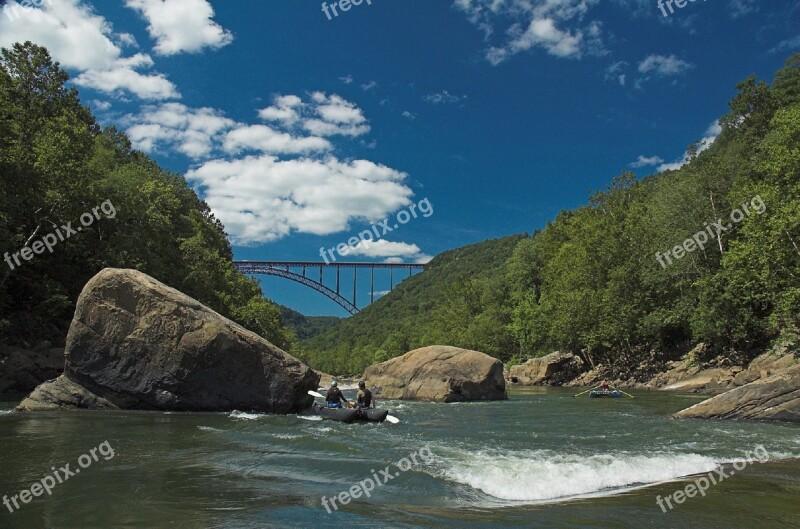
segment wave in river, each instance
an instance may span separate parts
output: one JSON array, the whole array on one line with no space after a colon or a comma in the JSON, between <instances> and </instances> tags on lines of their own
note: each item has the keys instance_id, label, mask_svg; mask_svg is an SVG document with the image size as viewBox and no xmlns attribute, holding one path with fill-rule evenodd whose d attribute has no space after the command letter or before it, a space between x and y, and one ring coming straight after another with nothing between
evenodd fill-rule
<instances>
[{"instance_id":1,"label":"wave in river","mask_svg":"<svg viewBox=\"0 0 800 529\"><path fill-rule=\"evenodd\" d=\"M438 459L443 466L442 477L471 487L500 500L538 502L557 500L589 495L602 495L616 493L621 490L668 481L695 474L710 472L718 466L718 462L709 457L695 454L681 454L667 453L652 455L638 455L626 453L589 455L563 454L543 450L505 454L489 451L465 452Z\"/></svg>"},{"instance_id":2,"label":"wave in river","mask_svg":"<svg viewBox=\"0 0 800 529\"><path fill-rule=\"evenodd\" d=\"M239 411L233 411L228 417L235 419L252 420L256 420L260 418L267 416L263 414L256 414Z\"/></svg>"}]
</instances>

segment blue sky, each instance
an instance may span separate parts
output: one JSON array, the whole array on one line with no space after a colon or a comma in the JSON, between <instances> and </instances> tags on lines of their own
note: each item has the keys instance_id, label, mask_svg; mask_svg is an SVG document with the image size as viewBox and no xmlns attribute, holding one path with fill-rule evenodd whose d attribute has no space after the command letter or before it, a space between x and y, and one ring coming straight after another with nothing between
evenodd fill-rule
<instances>
[{"instance_id":1,"label":"blue sky","mask_svg":"<svg viewBox=\"0 0 800 529\"><path fill-rule=\"evenodd\" d=\"M18 7L12 2L0 17L0 46L27 39L46 46L71 74L82 98L102 123L126 129L136 147L152 155L162 166L185 175L227 227L239 260L320 260L320 247L334 247L376 222L427 198L434 214L419 216L386 236L383 242L356 248L346 260L422 262L447 249L542 227L562 209L579 206L624 169L642 176L681 165L686 147L695 140L711 143L737 83L752 73L768 81L792 52L800 51L800 4L791 0L700 0L662 10L654 0L370 0L328 19L319 0L40 0L41 7ZM269 297L307 314L345 315L332 301L300 285L269 277L262 282ZM361 305L368 300L366 275L358 294Z\"/></svg>"}]
</instances>

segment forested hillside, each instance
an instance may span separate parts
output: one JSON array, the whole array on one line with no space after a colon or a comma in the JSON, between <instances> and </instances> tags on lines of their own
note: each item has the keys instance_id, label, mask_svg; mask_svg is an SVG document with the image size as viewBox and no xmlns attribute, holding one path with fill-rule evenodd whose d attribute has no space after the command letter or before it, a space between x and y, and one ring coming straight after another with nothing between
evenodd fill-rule
<instances>
[{"instance_id":1,"label":"forested hillside","mask_svg":"<svg viewBox=\"0 0 800 529\"><path fill-rule=\"evenodd\" d=\"M0 248L7 260L0 267L0 343L27 345L43 340L63 343L78 295L88 279L105 267L137 268L199 300L282 347L289 347L292 333L282 326L278 307L263 297L258 283L237 272L232 265L232 252L223 227L180 175L164 171L151 158L133 150L126 135L112 128L101 129L88 109L81 105L76 91L65 86L69 76L52 62L46 49L28 43L3 50L0 59ZM51 252L39 244L44 236L58 234ZM80 223L81 215L99 212L89 227ZM74 232L66 238L68 222ZM25 247L27 252L13 258Z\"/></svg>"},{"instance_id":2,"label":"forested hillside","mask_svg":"<svg viewBox=\"0 0 800 529\"><path fill-rule=\"evenodd\" d=\"M316 368L333 373L358 373L373 363L388 359L425 344L440 343L474 348L502 358L508 358L514 348L508 325L511 320L510 294L506 279L506 262L523 236L511 236L445 252L432 259L423 272L403 281L390 293L330 330L302 343L298 354Z\"/></svg>"},{"instance_id":3,"label":"forested hillside","mask_svg":"<svg viewBox=\"0 0 800 529\"><path fill-rule=\"evenodd\" d=\"M698 144L690 148L691 160L679 170L667 171L639 180L626 171L614 178L606 190L595 193L585 207L563 213L530 238L514 237L463 248L437 257L427 270L358 315L342 322L338 327L304 343L305 355L312 364L333 372L356 372L368 365L425 344L444 343L477 349L512 362L562 349L581 354L589 364L603 364L616 371L630 372L639 366L681 356L699 341L709 344L708 354L743 358L761 351L772 340L785 333L797 333L800 307L800 54L791 57L770 85L751 76L741 83L728 113L720 119L722 132L711 147L701 152ZM511 245L514 253L505 265Z\"/></svg>"},{"instance_id":4,"label":"forested hillside","mask_svg":"<svg viewBox=\"0 0 800 529\"><path fill-rule=\"evenodd\" d=\"M306 316L294 310L279 304L281 318L285 326L293 331L297 339L304 340L316 336L340 323L341 318L333 316Z\"/></svg>"}]
</instances>

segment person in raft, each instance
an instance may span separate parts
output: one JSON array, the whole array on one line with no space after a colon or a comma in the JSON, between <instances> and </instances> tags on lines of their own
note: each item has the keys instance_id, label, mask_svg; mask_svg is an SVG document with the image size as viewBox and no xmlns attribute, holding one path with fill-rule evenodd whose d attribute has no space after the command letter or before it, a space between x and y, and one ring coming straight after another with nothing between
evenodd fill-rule
<instances>
[{"instance_id":1,"label":"person in raft","mask_svg":"<svg viewBox=\"0 0 800 529\"><path fill-rule=\"evenodd\" d=\"M326 396L326 402L328 408L341 408L343 401L349 408L350 404L348 400L345 398L338 386L337 382L334 379L331 384Z\"/></svg>"},{"instance_id":2,"label":"person in raft","mask_svg":"<svg viewBox=\"0 0 800 529\"><path fill-rule=\"evenodd\" d=\"M373 396L371 391L367 389L364 381L360 381L358 384L359 388L356 399L358 408L370 408L373 402Z\"/></svg>"},{"instance_id":3,"label":"person in raft","mask_svg":"<svg viewBox=\"0 0 800 529\"><path fill-rule=\"evenodd\" d=\"M601 385L601 389L605 392L609 391L609 384L607 380L603 380L602 384Z\"/></svg>"}]
</instances>

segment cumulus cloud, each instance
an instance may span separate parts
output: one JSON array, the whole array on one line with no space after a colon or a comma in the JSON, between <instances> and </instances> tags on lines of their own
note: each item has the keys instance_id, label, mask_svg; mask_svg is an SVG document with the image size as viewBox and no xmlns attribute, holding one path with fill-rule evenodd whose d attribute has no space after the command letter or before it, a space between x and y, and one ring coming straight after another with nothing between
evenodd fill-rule
<instances>
[{"instance_id":1,"label":"cumulus cloud","mask_svg":"<svg viewBox=\"0 0 800 529\"><path fill-rule=\"evenodd\" d=\"M273 106L263 109L259 112L259 116L263 119L269 121L276 121L287 125L291 125L299 119L298 109L302 104L302 100L297 96L291 95L285 96L275 96Z\"/></svg>"},{"instance_id":2,"label":"cumulus cloud","mask_svg":"<svg viewBox=\"0 0 800 529\"><path fill-rule=\"evenodd\" d=\"M401 263L410 260L422 263L427 263L432 257L423 253L418 245L402 242L393 242L382 239L373 242L367 241L361 241L356 245L350 248L349 255L376 258L386 258L384 262Z\"/></svg>"},{"instance_id":3,"label":"cumulus cloud","mask_svg":"<svg viewBox=\"0 0 800 529\"><path fill-rule=\"evenodd\" d=\"M305 120L302 126L310 133L319 136L332 136L339 135L356 137L368 133L371 129L361 109L354 104L335 94L329 96L322 92L315 92L311 94L312 103L311 108L316 116Z\"/></svg>"},{"instance_id":4,"label":"cumulus cloud","mask_svg":"<svg viewBox=\"0 0 800 529\"><path fill-rule=\"evenodd\" d=\"M502 32L505 36L503 44L489 46L485 53L486 59L494 65L498 65L514 55L536 48L542 49L551 55L561 58L579 58L586 54L601 55L606 53L602 41L602 27L596 20L584 25L583 20L590 8L597 4L600 0L455 0L454 7L467 15L468 19L482 31L486 40L490 41L495 32L495 26L510 19L513 23Z\"/></svg>"},{"instance_id":5,"label":"cumulus cloud","mask_svg":"<svg viewBox=\"0 0 800 529\"><path fill-rule=\"evenodd\" d=\"M270 124L251 124L238 122L226 117L223 112L209 108L194 109L178 103L166 103L158 107L146 106L140 114L127 116L128 133L135 147L146 152L158 152L167 149L173 149L193 159L206 159L216 155L252 152L283 155L325 154L334 147L325 137L338 135L359 136L369 132L370 128L362 110L339 96L315 92L306 103L298 95L276 95L272 105L259 111L258 116Z\"/></svg>"},{"instance_id":6,"label":"cumulus cloud","mask_svg":"<svg viewBox=\"0 0 800 529\"><path fill-rule=\"evenodd\" d=\"M91 88L107 94L117 95L129 92L144 100L159 100L180 98L177 87L162 74L142 74L136 70L144 68L151 68L154 64L149 55L140 53L128 58L118 59L108 68L88 70L73 80L76 85Z\"/></svg>"},{"instance_id":7,"label":"cumulus cloud","mask_svg":"<svg viewBox=\"0 0 800 529\"><path fill-rule=\"evenodd\" d=\"M323 136L307 135L308 122L314 120L335 127L368 127L362 109L338 96L315 92L305 101L297 95L279 95L274 97L271 106L259 112L259 116L270 124L242 123L229 118L221 111L209 108L192 108L173 102L145 107L140 114L126 116L128 134L136 148L149 152L176 151L200 162L185 175L225 225L234 244L249 245L268 243L298 233L324 236L344 231L365 222L374 222L411 203L412 191L406 183L408 174L365 159L341 160L333 154L334 145ZM425 255L419 252L410 258L420 258Z\"/></svg>"},{"instance_id":8,"label":"cumulus cloud","mask_svg":"<svg viewBox=\"0 0 800 529\"><path fill-rule=\"evenodd\" d=\"M412 190L405 184L407 174L367 160L341 161L332 156L322 160L307 158L284 160L270 154L233 160L211 160L186 173L187 179L201 189L206 200L217 216L222 219L235 244L247 245L271 242L287 236L294 232L322 235L328 235L350 229L350 223L355 220L373 222L386 217L390 213L411 203Z\"/></svg>"},{"instance_id":9,"label":"cumulus cloud","mask_svg":"<svg viewBox=\"0 0 800 529\"><path fill-rule=\"evenodd\" d=\"M16 42L30 41L48 48L54 59L60 62L63 67L81 72L75 79L75 84L110 94L119 95L129 93L146 100L154 100L180 97L177 88L162 74L155 72L141 73L140 70L153 68L153 62L149 55L140 53L123 59L121 46L135 46L135 39L129 33L115 33L111 24L101 16L96 14L90 6L78 0L44 1L40 8L21 6L15 3L8 4L11 16L0 16L0 46L9 47Z\"/></svg>"},{"instance_id":10,"label":"cumulus cloud","mask_svg":"<svg viewBox=\"0 0 800 529\"><path fill-rule=\"evenodd\" d=\"M226 134L223 143L224 150L231 153L237 153L249 150L254 150L268 153L301 154L331 149L331 145L329 141L319 137L295 137L288 133L277 131L265 125L251 125L247 126L241 126L230 131Z\"/></svg>"},{"instance_id":11,"label":"cumulus cloud","mask_svg":"<svg viewBox=\"0 0 800 529\"><path fill-rule=\"evenodd\" d=\"M148 21L148 33L156 41L155 54L168 56L184 52L195 53L207 48L220 48L232 42L234 36L213 20L214 11L208 0L126 0L127 7L137 11Z\"/></svg>"},{"instance_id":12,"label":"cumulus cloud","mask_svg":"<svg viewBox=\"0 0 800 529\"><path fill-rule=\"evenodd\" d=\"M126 116L125 122L128 124L127 133L134 147L145 152L156 152L164 150L174 150L194 159L209 157L219 141L219 135L235 126L236 122L224 116L222 112L209 108L191 108L179 103L167 103L159 106L145 106L139 114Z\"/></svg>"},{"instance_id":13,"label":"cumulus cloud","mask_svg":"<svg viewBox=\"0 0 800 529\"><path fill-rule=\"evenodd\" d=\"M53 56L65 67L81 70L111 67L121 54L120 48L112 42L112 27L102 16L96 15L90 7L77 0L61 0L42 3L41 8L22 7L14 2L9 4L7 16L0 16L0 46L9 47L17 42L31 41L48 48Z\"/></svg>"},{"instance_id":14,"label":"cumulus cloud","mask_svg":"<svg viewBox=\"0 0 800 529\"><path fill-rule=\"evenodd\" d=\"M708 149L715 141L722 130L719 121L714 121L707 129L703 138L699 142L698 141L696 155ZM679 169L691 161L691 153L687 150L681 158L681 159L671 163L665 163L658 166L657 170L660 172L668 170L675 170Z\"/></svg>"}]
</instances>

